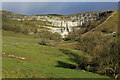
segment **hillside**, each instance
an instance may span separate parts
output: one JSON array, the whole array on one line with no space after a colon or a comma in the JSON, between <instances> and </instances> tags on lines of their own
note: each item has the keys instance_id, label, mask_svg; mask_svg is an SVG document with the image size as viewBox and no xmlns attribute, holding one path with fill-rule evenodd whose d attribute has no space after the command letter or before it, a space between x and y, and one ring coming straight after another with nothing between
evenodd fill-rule
<instances>
[{"instance_id":1,"label":"hillside","mask_svg":"<svg viewBox=\"0 0 120 80\"><path fill-rule=\"evenodd\" d=\"M3 40L2 47L3 47L2 58L3 63L2 66L3 78L108 78L108 76L112 78L119 78L119 70L118 64L120 59L116 58L120 56L118 53L119 53L119 49L117 43L118 38L117 37L118 25L117 27L118 22L117 17L118 17L118 13L115 9L115 11L111 11L93 12L70 15L54 15L56 14L50 15L35 15L31 16L16 14L9 12L3 11L3 15L2 21L3 19L2 28L3 26L2 32L3 32L2 36ZM81 25L82 21L84 23Z\"/></svg>"},{"instance_id":2,"label":"hillside","mask_svg":"<svg viewBox=\"0 0 120 80\"><path fill-rule=\"evenodd\" d=\"M86 36L90 34L88 33L95 32L100 32L105 34L109 34L114 32L115 33L119 32L118 31L118 18L117 20L118 16L118 11L115 11L112 16L108 17L110 18L108 19L103 23L97 26L97 27L85 34L82 36Z\"/></svg>"},{"instance_id":3,"label":"hillside","mask_svg":"<svg viewBox=\"0 0 120 80\"><path fill-rule=\"evenodd\" d=\"M102 23L106 18L107 20L107 17L111 15L114 11L108 11L96 12L92 12L80 14L70 15L61 16L45 15L34 15L32 16L20 15L8 12L3 11L3 29L7 29L4 27L10 26L6 24L13 21L16 21L16 24L12 23L16 26L17 26L18 31L20 31L24 33L33 34L40 33L41 31L41 30L45 29L46 31L46 29L51 32L54 33L56 32L60 34L62 38L65 38L69 33L70 32L76 31L80 29L81 28L86 28L88 26L92 26L88 29L91 29ZM14 31L14 28L11 27L11 30ZM8 21L5 25L4 22L5 22ZM17 24L21 24L22 25L17 25Z\"/></svg>"},{"instance_id":4,"label":"hillside","mask_svg":"<svg viewBox=\"0 0 120 80\"><path fill-rule=\"evenodd\" d=\"M120 47L119 43L120 41L119 41L118 22L118 11L115 11L113 15L111 16L105 21L101 24L99 25L95 28L94 28L88 32L85 32L87 33L81 35L80 37L79 35L78 43L79 43L78 47L80 48L77 48L95 57L96 62L95 62L97 66L96 65L97 69L97 73L103 74L114 78L118 78L120 75L119 66L120 66L119 62L120 60L119 56L120 58L119 50L120 52L119 48L120 50L119 45ZM98 64L97 62L98 60Z\"/></svg>"},{"instance_id":5,"label":"hillside","mask_svg":"<svg viewBox=\"0 0 120 80\"><path fill-rule=\"evenodd\" d=\"M53 78L51 77L58 78L104 78L106 77L95 74L87 72L80 70L79 71L74 69L77 65L76 62L75 62L68 58L75 58L72 54L70 57L70 54L66 54L60 50L62 49L58 47L55 47L43 46L36 43L38 41L39 43L39 40L33 39L21 38L3 37L3 66L2 64L3 70L2 69L3 74L3 78ZM83 55L84 53L80 51L74 50L67 49L69 50L67 51L71 51L73 54L78 55ZM65 73L67 74L64 74Z\"/></svg>"}]
</instances>

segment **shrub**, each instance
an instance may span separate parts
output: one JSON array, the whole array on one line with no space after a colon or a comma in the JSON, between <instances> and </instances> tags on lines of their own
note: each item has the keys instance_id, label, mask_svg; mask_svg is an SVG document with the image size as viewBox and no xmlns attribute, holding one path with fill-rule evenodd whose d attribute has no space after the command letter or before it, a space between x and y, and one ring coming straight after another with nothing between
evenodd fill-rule
<instances>
[{"instance_id":1,"label":"shrub","mask_svg":"<svg viewBox=\"0 0 120 80\"><path fill-rule=\"evenodd\" d=\"M40 43L38 44L42 45L46 45L46 47L49 43L49 41L45 39L42 39Z\"/></svg>"}]
</instances>

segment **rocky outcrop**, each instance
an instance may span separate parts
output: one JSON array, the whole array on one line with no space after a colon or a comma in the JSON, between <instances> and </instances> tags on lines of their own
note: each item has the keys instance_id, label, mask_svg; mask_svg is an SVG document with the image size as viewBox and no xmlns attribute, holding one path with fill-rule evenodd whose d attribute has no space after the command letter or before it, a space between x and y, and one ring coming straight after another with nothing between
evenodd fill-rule
<instances>
[{"instance_id":1,"label":"rocky outcrop","mask_svg":"<svg viewBox=\"0 0 120 80\"><path fill-rule=\"evenodd\" d=\"M22 59L20 60L25 60L27 58L21 57L16 56L14 55L10 55L9 53L9 55L4 52L3 52L2 56L6 56L11 58Z\"/></svg>"},{"instance_id":2,"label":"rocky outcrop","mask_svg":"<svg viewBox=\"0 0 120 80\"><path fill-rule=\"evenodd\" d=\"M78 14L74 15L70 16L72 15L64 16L59 16L47 15L43 15L29 16L25 16L21 18L20 16L20 18L15 16L12 16L11 19L22 20L36 20L50 22L46 25L48 26L45 25L44 27L49 28L52 33L57 32L61 34L63 38L67 35L70 34L68 33L73 31L73 27L75 27L86 24L86 22L93 20L98 20L100 17L100 13L85 13L83 14ZM78 29L80 28L75 28Z\"/></svg>"},{"instance_id":3,"label":"rocky outcrop","mask_svg":"<svg viewBox=\"0 0 120 80\"><path fill-rule=\"evenodd\" d=\"M51 29L51 32L54 32L52 33L57 32L61 34L63 38L67 35L70 34L68 33L73 31L73 27L83 25L87 22L92 20L96 20L99 19L99 14L83 14L81 15L76 16L61 18L63 17L54 17L50 16L46 17L45 15L44 19L42 15L42 17L38 17L37 20L49 21L51 24L48 25L52 25L48 27ZM51 26L55 26L56 28L51 27Z\"/></svg>"}]
</instances>

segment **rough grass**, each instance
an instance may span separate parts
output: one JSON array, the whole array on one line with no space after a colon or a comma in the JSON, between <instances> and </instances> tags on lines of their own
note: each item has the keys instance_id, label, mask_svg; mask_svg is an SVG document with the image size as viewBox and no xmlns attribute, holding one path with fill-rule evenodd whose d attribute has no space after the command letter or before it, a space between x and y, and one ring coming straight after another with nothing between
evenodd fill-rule
<instances>
[{"instance_id":1,"label":"rough grass","mask_svg":"<svg viewBox=\"0 0 120 80\"><path fill-rule=\"evenodd\" d=\"M118 11L116 10L115 9L116 13L103 24L94 29L94 31L92 31L92 32L96 33L101 32L104 34L108 34L114 32L118 32ZM89 33L84 36L86 36L90 35L88 34L91 33L91 31L89 32L87 32Z\"/></svg>"},{"instance_id":2,"label":"rough grass","mask_svg":"<svg viewBox=\"0 0 120 80\"><path fill-rule=\"evenodd\" d=\"M29 35L25 34L27 35L19 33L14 33L16 32L10 31L2 30L2 34L3 36L12 37L17 37L21 38L19 37L26 38L33 38L34 36L33 35Z\"/></svg>"},{"instance_id":3,"label":"rough grass","mask_svg":"<svg viewBox=\"0 0 120 80\"><path fill-rule=\"evenodd\" d=\"M87 72L83 72L82 70L69 69L69 68L58 67L55 65L62 65L58 63L60 61L65 63L66 64L77 65L77 64L69 59L70 58L74 58L74 57L67 55L60 51L61 48L57 47L41 46L43 45L35 44L23 44L7 43L3 43L3 52L7 53L5 54L8 55L13 55L26 58L25 60L15 59L17 58L13 58L7 57L9 56L3 56L3 66L2 64L3 70L2 69L3 74L3 78L7 77L8 78L26 78L24 77L33 78L53 78L51 77L58 78L107 78L104 76L102 76L95 74ZM28 42L27 41L27 39L20 39L14 38L3 37L4 42L15 42L20 43L21 40L24 43ZM84 53L80 51L67 49L70 51L74 54L83 55L84 55ZM31 39L32 40L28 40L29 43L35 43L35 41Z\"/></svg>"}]
</instances>

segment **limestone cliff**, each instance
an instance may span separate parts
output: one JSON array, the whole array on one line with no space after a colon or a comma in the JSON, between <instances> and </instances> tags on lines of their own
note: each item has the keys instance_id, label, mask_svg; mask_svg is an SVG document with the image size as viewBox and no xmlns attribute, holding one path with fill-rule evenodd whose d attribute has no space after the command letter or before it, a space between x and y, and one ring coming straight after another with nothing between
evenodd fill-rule
<instances>
[{"instance_id":1,"label":"limestone cliff","mask_svg":"<svg viewBox=\"0 0 120 80\"><path fill-rule=\"evenodd\" d=\"M11 19L21 20L19 21L24 20L32 20L45 21L49 22L48 24L43 27L45 27L50 29L50 31L54 33L55 32L57 32L61 34L63 38L67 35L70 34L68 33L73 31L73 27L74 27L86 24L86 22L98 20L100 19L100 15L104 13L102 12L95 12L97 13L93 12L95 13L86 13L73 15L61 16L47 15L41 15L27 16L20 17L16 16L12 16ZM78 29L80 28L75 28Z\"/></svg>"}]
</instances>

